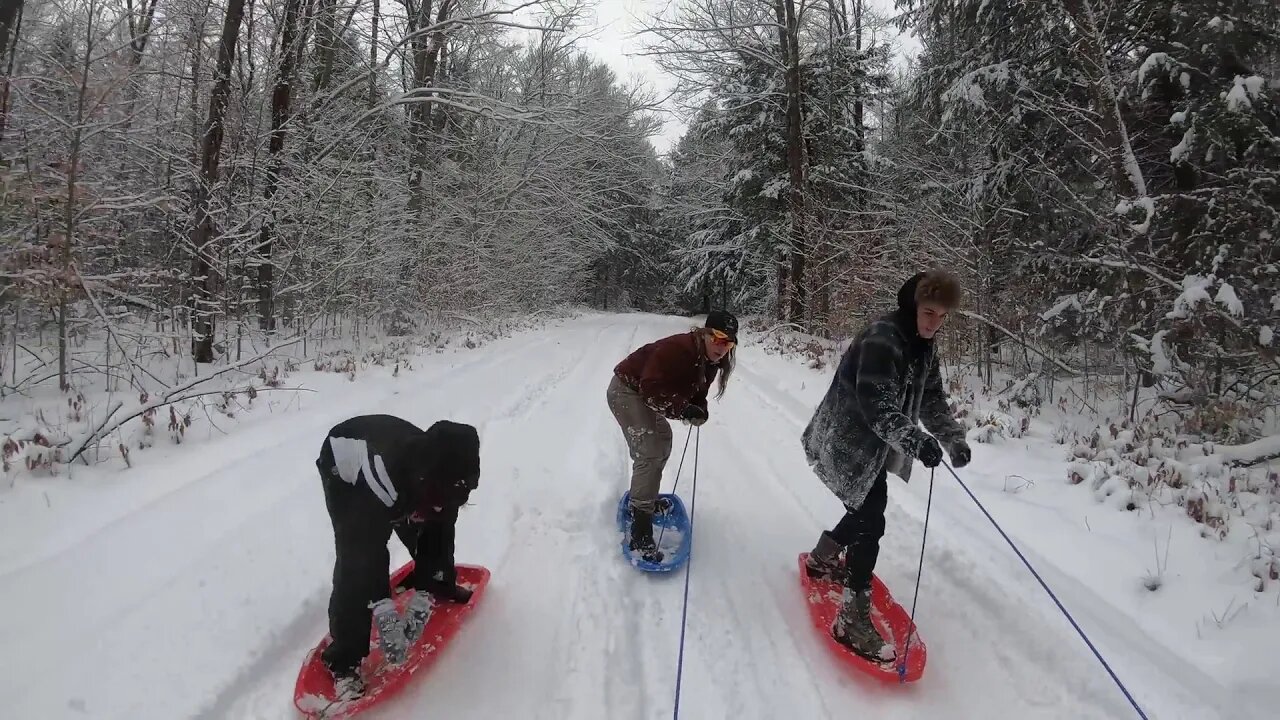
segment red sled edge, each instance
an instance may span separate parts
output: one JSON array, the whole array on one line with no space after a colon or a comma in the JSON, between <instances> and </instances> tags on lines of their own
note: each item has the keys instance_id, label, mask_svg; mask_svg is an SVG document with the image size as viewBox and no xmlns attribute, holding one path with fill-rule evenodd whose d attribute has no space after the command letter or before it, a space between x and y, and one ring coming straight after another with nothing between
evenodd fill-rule
<instances>
[{"instance_id":1,"label":"red sled edge","mask_svg":"<svg viewBox=\"0 0 1280 720\"><path fill-rule=\"evenodd\" d=\"M922 678L927 658L927 651L916 626L907 647L907 635L912 622L909 613L893 599L887 588L879 578L872 575L872 622L881 633L894 644L897 661L889 664L876 663L861 657L838 643L830 632L840 605L842 586L831 581L811 579L806 571L807 552L799 554L799 572L802 587L812 623L824 639L825 644L847 666L885 681L896 682L912 682ZM901 666L906 657L905 672Z\"/></svg>"},{"instance_id":2,"label":"red sled edge","mask_svg":"<svg viewBox=\"0 0 1280 720\"><path fill-rule=\"evenodd\" d=\"M351 701L336 702L332 675L321 660L321 652L333 641L328 634L306 656L296 681L293 703L301 716L310 720L337 720L361 713L391 697L404 688L416 673L425 670L436 658L457 632L483 596L491 573L485 567L457 564L457 582L473 592L466 605L444 602L436 604L422 635L410 650L404 663L393 667L385 665L372 627L370 637L371 648L360 669L368 687L361 697ZM389 581L393 588L412 572L414 564L411 560L390 575ZM395 596L397 607L403 613L412 592L402 592Z\"/></svg>"}]
</instances>

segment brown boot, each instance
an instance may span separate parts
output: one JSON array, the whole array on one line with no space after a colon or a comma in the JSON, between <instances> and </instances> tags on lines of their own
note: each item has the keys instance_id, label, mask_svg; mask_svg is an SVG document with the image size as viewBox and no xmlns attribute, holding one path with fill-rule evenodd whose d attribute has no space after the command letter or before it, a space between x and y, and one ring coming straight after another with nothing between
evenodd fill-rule
<instances>
[{"instance_id":1,"label":"brown boot","mask_svg":"<svg viewBox=\"0 0 1280 720\"><path fill-rule=\"evenodd\" d=\"M871 589L855 591L845 588L843 593L842 604L832 628L832 635L840 644L848 648L858 655L874 662L889 664L896 660L895 648L884 639L873 625L870 615L871 605Z\"/></svg>"},{"instance_id":2,"label":"brown boot","mask_svg":"<svg viewBox=\"0 0 1280 720\"><path fill-rule=\"evenodd\" d=\"M810 579L826 580L843 585L844 571L844 566L841 559L842 546L832 537L828 531L823 531L816 545L806 560L806 571Z\"/></svg>"}]
</instances>

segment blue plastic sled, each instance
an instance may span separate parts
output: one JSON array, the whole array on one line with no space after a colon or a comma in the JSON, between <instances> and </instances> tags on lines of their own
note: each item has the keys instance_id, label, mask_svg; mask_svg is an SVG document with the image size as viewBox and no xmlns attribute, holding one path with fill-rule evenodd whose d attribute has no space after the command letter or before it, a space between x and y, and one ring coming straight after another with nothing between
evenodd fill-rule
<instances>
[{"instance_id":1,"label":"blue plastic sled","mask_svg":"<svg viewBox=\"0 0 1280 720\"><path fill-rule=\"evenodd\" d=\"M661 494L660 497L669 498L672 504L671 510L667 513L655 515L654 522L654 537L664 555L662 562L656 563L647 561L629 548L631 517L629 506L629 490L620 499L617 510L617 525L623 536L620 547L624 556L631 565L646 572L668 572L678 569L687 561L690 553L692 536L689 516L683 503L676 494Z\"/></svg>"}]
</instances>

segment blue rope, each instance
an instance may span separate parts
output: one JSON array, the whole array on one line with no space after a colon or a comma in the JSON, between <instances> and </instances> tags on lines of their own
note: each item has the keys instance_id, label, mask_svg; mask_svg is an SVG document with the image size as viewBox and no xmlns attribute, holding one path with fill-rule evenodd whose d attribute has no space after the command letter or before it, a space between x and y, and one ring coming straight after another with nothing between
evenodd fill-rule
<instances>
[{"instance_id":1,"label":"blue rope","mask_svg":"<svg viewBox=\"0 0 1280 720\"><path fill-rule=\"evenodd\" d=\"M915 589L912 603L912 607L903 658L898 668L898 673L900 684L905 682L912 637L915 631L914 616L915 616L921 580L927 534L936 469L931 469L928 497L921 547L919 564Z\"/></svg>"},{"instance_id":2,"label":"blue rope","mask_svg":"<svg viewBox=\"0 0 1280 720\"><path fill-rule=\"evenodd\" d=\"M684 447L678 467L673 486L672 493L674 495L677 489L690 438L694 428L691 424ZM667 524L660 525L660 530L656 545L660 548Z\"/></svg>"},{"instance_id":3,"label":"blue rope","mask_svg":"<svg viewBox=\"0 0 1280 720\"><path fill-rule=\"evenodd\" d=\"M944 464L960 485L1019 557L1085 642L1140 717L1147 720L1147 717L1132 695L1075 620L1019 549L999 525L974 494L945 460Z\"/></svg>"},{"instance_id":4,"label":"blue rope","mask_svg":"<svg viewBox=\"0 0 1280 720\"><path fill-rule=\"evenodd\" d=\"M690 572L692 560L693 520L696 507L696 489L698 462L698 451L700 443L700 427L695 442L695 453L693 467L691 498L689 517L689 557L686 563L686 572L682 613L678 663L674 710L673 719L678 720L681 689L687 618Z\"/></svg>"}]
</instances>

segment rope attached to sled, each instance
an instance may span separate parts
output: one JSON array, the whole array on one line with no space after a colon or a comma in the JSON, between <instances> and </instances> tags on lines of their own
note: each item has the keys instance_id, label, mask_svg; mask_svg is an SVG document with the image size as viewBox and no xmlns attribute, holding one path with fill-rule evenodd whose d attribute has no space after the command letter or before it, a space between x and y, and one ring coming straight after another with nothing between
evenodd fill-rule
<instances>
[{"instance_id":1,"label":"rope attached to sled","mask_svg":"<svg viewBox=\"0 0 1280 720\"><path fill-rule=\"evenodd\" d=\"M1022 561L1027 568L1040 584L1084 641L1141 718L1147 720L1147 717L1130 692L1109 665L1083 630L1020 550L949 464L943 463L965 491Z\"/></svg>"},{"instance_id":2,"label":"rope attached to sled","mask_svg":"<svg viewBox=\"0 0 1280 720\"><path fill-rule=\"evenodd\" d=\"M911 640L916 628L914 620L921 581L925 549L934 483L936 468L931 469L928 497L922 537L920 556L916 585L913 597L910 621L908 628L903 657L898 667L898 673L900 684L905 682L911 645Z\"/></svg>"},{"instance_id":3,"label":"rope attached to sled","mask_svg":"<svg viewBox=\"0 0 1280 720\"><path fill-rule=\"evenodd\" d=\"M696 489L698 462L698 453L700 442L700 427L695 444L690 508L689 513L689 557L686 563L686 572L683 601L676 684L673 718L678 720L681 689L687 618L690 572L692 560L693 526L693 520L696 507Z\"/></svg>"},{"instance_id":4,"label":"rope attached to sled","mask_svg":"<svg viewBox=\"0 0 1280 720\"><path fill-rule=\"evenodd\" d=\"M690 439L692 436L694 427L691 425L688 433L675 478L672 490L673 495L676 493L683 465L687 452ZM667 525L663 524L660 528L659 535L656 544L657 547L661 547L662 539ZM695 476L696 474L696 457L695 459Z\"/></svg>"}]
</instances>

